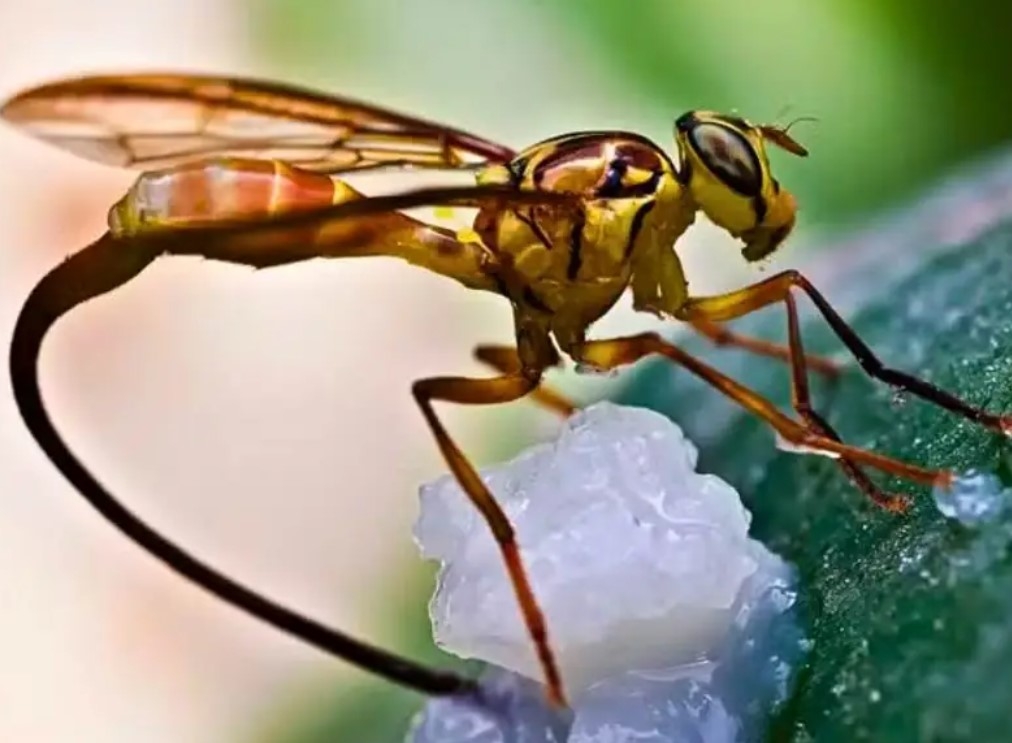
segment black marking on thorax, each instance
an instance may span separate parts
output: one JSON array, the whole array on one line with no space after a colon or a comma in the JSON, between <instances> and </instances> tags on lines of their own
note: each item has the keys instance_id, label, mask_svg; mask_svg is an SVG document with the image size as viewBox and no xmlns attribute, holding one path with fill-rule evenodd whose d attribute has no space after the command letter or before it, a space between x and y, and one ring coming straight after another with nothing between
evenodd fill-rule
<instances>
[{"instance_id":1,"label":"black marking on thorax","mask_svg":"<svg viewBox=\"0 0 1012 743\"><path fill-rule=\"evenodd\" d=\"M534 167L532 174L532 181L536 188L540 188L548 172L557 167L564 167L564 162L587 157L601 156L603 149L603 141L598 138L586 136L573 136L572 138L562 139L555 145L555 149L544 156Z\"/></svg>"},{"instance_id":2,"label":"black marking on thorax","mask_svg":"<svg viewBox=\"0 0 1012 743\"><path fill-rule=\"evenodd\" d=\"M576 281L582 262L582 247L583 231L586 219L583 211L579 212L574 221L570 237L570 249L569 260L567 268L567 278L571 281Z\"/></svg>"},{"instance_id":3,"label":"black marking on thorax","mask_svg":"<svg viewBox=\"0 0 1012 743\"><path fill-rule=\"evenodd\" d=\"M618 196L621 192L623 188L623 179L629 168L629 163L620 157L616 157L609 163L603 183L597 188L596 195L601 198L613 198Z\"/></svg>"},{"instance_id":4,"label":"black marking on thorax","mask_svg":"<svg viewBox=\"0 0 1012 743\"><path fill-rule=\"evenodd\" d=\"M525 302L537 311L547 314L552 314L551 308L547 306L541 298L537 296L533 289L529 284L523 288L523 298Z\"/></svg>"},{"instance_id":5,"label":"black marking on thorax","mask_svg":"<svg viewBox=\"0 0 1012 743\"><path fill-rule=\"evenodd\" d=\"M642 229L644 221L647 216L656 205L656 200L650 200L639 207L633 217L630 227L628 241L624 253L625 259L628 260L631 256L635 246L636 241Z\"/></svg>"},{"instance_id":6,"label":"black marking on thorax","mask_svg":"<svg viewBox=\"0 0 1012 743\"><path fill-rule=\"evenodd\" d=\"M496 272L490 273L490 274L498 292L499 293L506 298L510 298L510 293L508 285L502 276Z\"/></svg>"},{"instance_id":7,"label":"black marking on thorax","mask_svg":"<svg viewBox=\"0 0 1012 743\"><path fill-rule=\"evenodd\" d=\"M614 185L619 186L625 171L630 165L647 170L663 170L665 163L671 171L675 172L674 164L666 154L647 138L635 133L618 131L590 131L565 135L547 140L531 148L531 153L544 146L552 149L535 165L531 174L532 183L538 188L548 172L555 167L564 167L567 161L598 158L604 160L606 151L613 147L616 154L607 164L609 172L606 177L614 179ZM523 162L523 166L529 166L529 155Z\"/></svg>"},{"instance_id":8,"label":"black marking on thorax","mask_svg":"<svg viewBox=\"0 0 1012 743\"><path fill-rule=\"evenodd\" d=\"M526 215L515 209L514 213L518 220L528 227L537 239L548 251L552 251L552 243L542 227L532 215Z\"/></svg>"}]
</instances>

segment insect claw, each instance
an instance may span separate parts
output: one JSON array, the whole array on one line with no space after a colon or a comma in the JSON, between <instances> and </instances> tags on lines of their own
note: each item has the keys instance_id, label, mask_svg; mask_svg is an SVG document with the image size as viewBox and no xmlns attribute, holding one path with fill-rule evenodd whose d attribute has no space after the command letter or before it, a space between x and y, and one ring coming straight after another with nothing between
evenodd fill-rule
<instances>
[{"instance_id":1,"label":"insect claw","mask_svg":"<svg viewBox=\"0 0 1012 743\"><path fill-rule=\"evenodd\" d=\"M937 475L933 483L933 487L948 490L952 485L956 477L954 472L950 470L940 470Z\"/></svg>"},{"instance_id":2,"label":"insect claw","mask_svg":"<svg viewBox=\"0 0 1012 743\"><path fill-rule=\"evenodd\" d=\"M876 503L885 510L897 515L905 515L909 510L912 504L912 500L908 496L886 493L882 493Z\"/></svg>"}]
</instances>

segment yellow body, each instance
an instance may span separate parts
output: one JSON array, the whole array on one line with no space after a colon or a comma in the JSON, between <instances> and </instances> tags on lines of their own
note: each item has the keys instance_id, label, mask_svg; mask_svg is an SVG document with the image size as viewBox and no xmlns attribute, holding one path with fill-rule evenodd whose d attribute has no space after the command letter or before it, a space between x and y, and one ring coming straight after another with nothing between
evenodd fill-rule
<instances>
[{"instance_id":1,"label":"yellow body","mask_svg":"<svg viewBox=\"0 0 1012 743\"><path fill-rule=\"evenodd\" d=\"M503 265L504 287L516 310L521 360L535 367L551 359L546 336L550 333L563 351L571 354L584 341L587 328L611 308L626 288L631 287L635 309L676 317L688 299L688 286L674 246L699 211L746 243L743 252L748 259L758 259L775 249L794 225L794 198L773 180L763 142L765 131L786 137L781 130L753 126L713 114L693 112L692 127L716 127L751 156L750 171L758 187L754 195L737 194L709 166L712 153L693 145L690 127L675 127L681 168L648 139L623 132L579 133L551 139L520 152L510 164L488 166L478 174L478 185L512 186L521 190L547 190L579 195L582 208L577 212L546 208L485 210L476 220L475 231ZM619 179L614 172L617 160L626 163ZM578 270L573 271L575 250L579 251Z\"/></svg>"},{"instance_id":2,"label":"yellow body","mask_svg":"<svg viewBox=\"0 0 1012 743\"><path fill-rule=\"evenodd\" d=\"M782 131L707 112L690 112L675 122L678 165L649 139L627 132L580 132L549 139L521 151L506 163L488 164L477 173L477 185L499 187L517 193L554 193L574 196L579 208L546 204L492 203L481 208L472 229L451 235L392 211L365 220L323 224L310 233L292 231L278 240L306 241L324 252L333 244L334 255L394 255L456 279L468 286L503 293L514 305L520 358L525 367L540 368L558 358L555 346L570 355L585 341L587 328L608 311L630 286L635 309L678 318L688 299L688 287L674 246L699 211L745 243L743 254L752 261L773 251L794 225L795 200L771 177L764 141L770 139L798 154L805 152ZM342 181L281 163L232 157L189 161L168 169L145 172L109 216L114 235L160 228L205 224L210 220L289 213L362 197ZM260 257L228 254L224 258L252 262ZM248 245L243 249L264 252L265 245Z\"/></svg>"},{"instance_id":3,"label":"yellow body","mask_svg":"<svg viewBox=\"0 0 1012 743\"><path fill-rule=\"evenodd\" d=\"M623 136L575 135L538 144L520 153L510 166L491 166L477 176L480 185L514 185L525 190L541 189L579 194L583 198L581 211L567 212L538 207L481 213L475 223L478 233L515 275L511 296L526 325L550 330L565 352L582 340L586 328L610 309L634 279L637 262L654 254L662 244L670 247L693 220L693 210L688 208L670 160L645 140ZM624 149L651 163L655 171L632 165L624 175L623 183L633 187L655 180L648 193L625 197L601 197L595 193L605 177L614 152ZM588 139L586 148L581 146L580 138Z\"/></svg>"}]
</instances>

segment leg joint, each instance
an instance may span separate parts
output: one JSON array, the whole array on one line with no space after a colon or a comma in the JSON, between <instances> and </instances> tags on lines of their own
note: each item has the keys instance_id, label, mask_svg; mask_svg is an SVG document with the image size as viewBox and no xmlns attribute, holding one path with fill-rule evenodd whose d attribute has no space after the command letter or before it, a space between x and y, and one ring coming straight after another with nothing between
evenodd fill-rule
<instances>
[{"instance_id":1,"label":"leg joint","mask_svg":"<svg viewBox=\"0 0 1012 743\"><path fill-rule=\"evenodd\" d=\"M519 372L520 376L528 382L532 386L536 386L540 381L543 375L543 368L527 365L521 365Z\"/></svg>"},{"instance_id":2,"label":"leg joint","mask_svg":"<svg viewBox=\"0 0 1012 743\"><path fill-rule=\"evenodd\" d=\"M414 381L411 386L411 392L414 397L420 404L426 396L427 380L423 379Z\"/></svg>"}]
</instances>

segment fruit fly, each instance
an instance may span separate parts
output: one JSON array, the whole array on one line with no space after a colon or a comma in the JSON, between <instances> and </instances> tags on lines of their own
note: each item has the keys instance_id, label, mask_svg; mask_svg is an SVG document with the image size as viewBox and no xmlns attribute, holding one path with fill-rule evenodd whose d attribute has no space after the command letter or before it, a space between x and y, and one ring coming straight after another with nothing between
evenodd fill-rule
<instances>
[{"instance_id":1,"label":"fruit fly","mask_svg":"<svg viewBox=\"0 0 1012 743\"><path fill-rule=\"evenodd\" d=\"M867 374L1005 435L1012 431L1012 417L990 414L916 377L884 365L802 274L788 270L736 291L712 296L691 295L675 246L700 212L741 242L745 261L758 261L779 248L795 225L796 198L771 175L767 144L801 157L808 153L785 129L700 109L674 120L675 159L642 135L620 131L586 131L554 137L519 151L466 132L340 97L254 80L163 74L72 78L22 92L3 106L2 117L28 133L91 160L143 171L124 198L111 209L107 233L51 271L34 287L19 316L9 353L14 392L23 420L56 467L115 526L174 570L244 611L349 662L429 694L478 693L476 683L462 676L427 668L352 638L279 605L204 564L142 522L101 486L63 442L45 411L37 377L39 351L49 328L73 307L125 284L162 255L190 255L262 268L316 258L395 256L476 290L498 294L512 305L516 346L479 346L474 354L499 372L491 378L442 377L417 380L411 391L449 467L494 534L539 660L550 701L567 703L542 611L530 586L510 522L435 413L434 402L489 406L529 396L564 415L574 410L571 402L542 383L545 372L568 358L585 367L610 370L656 354L682 367L766 422L796 450L830 455L858 488L886 509L903 510L906 500L880 490L865 471L871 468L918 483L947 485L952 475L846 444L810 404L808 372L836 373L833 363L804 353L795 303L796 291L808 297ZM635 309L686 323L719 345L734 346L787 362L796 418L656 333L590 340L587 331L629 288ZM428 189L366 197L335 176L375 169L469 170L476 174L474 187ZM778 302L786 309L787 343L782 345L733 333L724 323ZM452 231L409 217L403 210L431 206L467 207L478 210L469 230Z\"/></svg>"}]
</instances>

